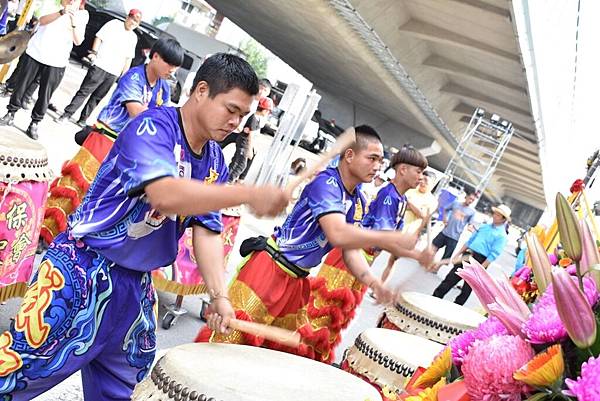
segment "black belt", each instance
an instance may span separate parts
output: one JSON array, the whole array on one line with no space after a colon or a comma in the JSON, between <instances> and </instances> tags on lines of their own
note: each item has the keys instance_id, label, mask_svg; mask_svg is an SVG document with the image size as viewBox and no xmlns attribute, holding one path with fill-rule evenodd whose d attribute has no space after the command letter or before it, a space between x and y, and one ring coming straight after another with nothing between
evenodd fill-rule
<instances>
[{"instance_id":1,"label":"black belt","mask_svg":"<svg viewBox=\"0 0 600 401\"><path fill-rule=\"evenodd\" d=\"M275 261L279 263L299 278L304 278L308 276L309 272L297 266L291 262L278 250L273 247L267 242L267 238L263 236L249 238L243 241L240 247L240 253L242 257L248 256L251 252L258 251L266 251L271 257Z\"/></svg>"}]
</instances>

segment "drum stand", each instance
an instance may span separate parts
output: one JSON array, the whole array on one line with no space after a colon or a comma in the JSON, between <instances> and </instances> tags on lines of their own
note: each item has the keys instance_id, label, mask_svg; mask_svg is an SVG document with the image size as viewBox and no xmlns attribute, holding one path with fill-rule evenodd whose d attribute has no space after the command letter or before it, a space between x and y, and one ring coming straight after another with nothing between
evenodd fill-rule
<instances>
[{"instance_id":1,"label":"drum stand","mask_svg":"<svg viewBox=\"0 0 600 401\"><path fill-rule=\"evenodd\" d=\"M166 306L167 311L162 319L162 328L167 330L173 326L176 322L179 317L189 312L186 309L182 308L183 299L183 295L177 295L175 303Z\"/></svg>"},{"instance_id":2,"label":"drum stand","mask_svg":"<svg viewBox=\"0 0 600 401\"><path fill-rule=\"evenodd\" d=\"M184 295L177 295L175 303L166 306L167 311L162 319L161 325L163 329L167 330L171 328L176 322L178 318L188 313L188 311L184 308L182 306ZM199 315L201 320L206 322L205 315L205 310L210 304L205 297L201 296L201 302L202 302Z\"/></svg>"}]
</instances>

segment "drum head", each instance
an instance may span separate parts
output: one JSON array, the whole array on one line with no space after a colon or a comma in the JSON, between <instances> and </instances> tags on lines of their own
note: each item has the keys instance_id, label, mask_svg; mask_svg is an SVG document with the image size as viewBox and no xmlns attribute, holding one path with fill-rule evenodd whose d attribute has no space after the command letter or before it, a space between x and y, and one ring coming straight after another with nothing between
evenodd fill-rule
<instances>
[{"instance_id":1,"label":"drum head","mask_svg":"<svg viewBox=\"0 0 600 401\"><path fill-rule=\"evenodd\" d=\"M367 378L381 387L386 386L397 391L403 389L406 383L418 367L425 367L429 366L437 354L443 350L444 345L417 336L393 330L375 328L371 328L366 330L357 337L354 344L347 352L346 359L353 371Z\"/></svg>"},{"instance_id":2,"label":"drum head","mask_svg":"<svg viewBox=\"0 0 600 401\"><path fill-rule=\"evenodd\" d=\"M0 127L0 180L7 181L49 181L52 177L52 173L48 165L47 153L46 150L40 143L29 138L23 134L15 132L9 128L5 127Z\"/></svg>"},{"instance_id":3,"label":"drum head","mask_svg":"<svg viewBox=\"0 0 600 401\"><path fill-rule=\"evenodd\" d=\"M449 323L453 323L470 328L475 328L485 320L484 316L466 307L432 296L416 292L404 292L400 295L406 304L414 306L416 310L420 310L426 313L432 317Z\"/></svg>"},{"instance_id":4,"label":"drum head","mask_svg":"<svg viewBox=\"0 0 600 401\"><path fill-rule=\"evenodd\" d=\"M189 395L194 391L197 399L211 399L226 401L277 401L299 399L327 401L380 401L381 397L375 388L350 374L325 364L289 354L256 347L226 344L193 343L177 347L168 352L155 366L150 376L136 387L132 400L149 400L192 399ZM165 385L174 390L162 393ZM183 392L187 394L188 398L183 398Z\"/></svg>"},{"instance_id":5,"label":"drum head","mask_svg":"<svg viewBox=\"0 0 600 401\"><path fill-rule=\"evenodd\" d=\"M402 361L414 367L422 366L427 367L432 362L434 357L444 349L443 345L418 336L413 335L393 330L375 328L371 328L364 331L361 335L363 339L378 349L384 354L389 356L394 359Z\"/></svg>"}]
</instances>

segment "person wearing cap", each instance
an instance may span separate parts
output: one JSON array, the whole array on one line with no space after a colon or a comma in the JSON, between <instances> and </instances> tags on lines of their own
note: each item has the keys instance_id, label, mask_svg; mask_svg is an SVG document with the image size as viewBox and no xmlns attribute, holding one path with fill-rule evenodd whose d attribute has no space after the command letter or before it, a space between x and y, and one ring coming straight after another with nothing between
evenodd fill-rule
<instances>
[{"instance_id":1,"label":"person wearing cap","mask_svg":"<svg viewBox=\"0 0 600 401\"><path fill-rule=\"evenodd\" d=\"M87 57L92 64L89 69L78 90L62 114L56 121L61 122L69 120L89 95L89 99L82 110L77 125L85 126L87 119L99 102L105 97L116 80L128 70L132 60L135 56L135 51L138 39L134 31L140 24L142 17L141 10L131 9L124 22L118 19L114 19L104 24L97 33L92 46Z\"/></svg>"},{"instance_id":2,"label":"person wearing cap","mask_svg":"<svg viewBox=\"0 0 600 401\"><path fill-rule=\"evenodd\" d=\"M236 150L232 160L229 166L230 173L229 178L229 182L232 183L237 181L246 168L248 161L253 155L252 137L260 132L260 123L261 119L267 118L273 109L273 103L271 99L267 97L261 97L258 102L257 111L248 118L242 131L238 136L236 140Z\"/></svg>"},{"instance_id":3,"label":"person wearing cap","mask_svg":"<svg viewBox=\"0 0 600 401\"><path fill-rule=\"evenodd\" d=\"M496 207L492 207L492 223L483 225L474 233L454 258L456 261L453 268L433 293L434 297L442 298L449 292L452 287L462 280L456 273L458 269L462 267L462 262L463 258L470 255L485 268L492 262L498 258L506 246L508 238L506 230L506 224L510 221L511 209L507 206L503 204ZM460 294L457 297L454 302L460 305L464 305L472 291L471 287L464 281ZM433 264L433 269L438 268L440 264Z\"/></svg>"}]
</instances>

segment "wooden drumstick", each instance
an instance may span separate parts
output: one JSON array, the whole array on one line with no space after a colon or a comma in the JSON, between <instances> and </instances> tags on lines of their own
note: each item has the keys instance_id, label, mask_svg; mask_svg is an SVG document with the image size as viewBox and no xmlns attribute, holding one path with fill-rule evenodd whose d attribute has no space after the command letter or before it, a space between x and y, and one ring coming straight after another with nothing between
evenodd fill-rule
<instances>
[{"instance_id":1,"label":"wooden drumstick","mask_svg":"<svg viewBox=\"0 0 600 401\"><path fill-rule=\"evenodd\" d=\"M229 327L236 330L256 336L262 337L268 340L273 341L297 349L301 342L301 338L299 333L277 327L236 319L231 319L229 322Z\"/></svg>"},{"instance_id":2,"label":"wooden drumstick","mask_svg":"<svg viewBox=\"0 0 600 401\"><path fill-rule=\"evenodd\" d=\"M304 181L312 177L317 172L326 166L334 157L342 152L354 143L356 139L354 127L350 127L343 132L338 138L330 150L319 158L319 160L310 167L305 169L296 179L289 183L285 191L291 196L294 190Z\"/></svg>"}]
</instances>

